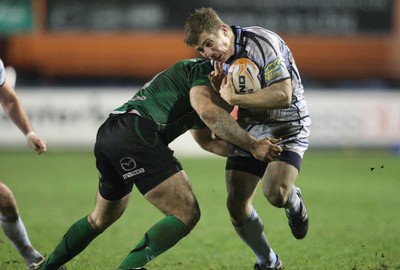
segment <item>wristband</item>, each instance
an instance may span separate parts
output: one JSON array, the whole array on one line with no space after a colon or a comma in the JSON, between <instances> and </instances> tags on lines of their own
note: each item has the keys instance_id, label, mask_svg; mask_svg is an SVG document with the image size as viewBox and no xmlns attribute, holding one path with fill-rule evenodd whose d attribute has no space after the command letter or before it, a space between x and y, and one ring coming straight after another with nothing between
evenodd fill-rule
<instances>
[{"instance_id":1,"label":"wristband","mask_svg":"<svg viewBox=\"0 0 400 270\"><path fill-rule=\"evenodd\" d=\"M33 131L28 132L26 135L25 135L27 139L31 138L32 136L36 136L36 133Z\"/></svg>"}]
</instances>

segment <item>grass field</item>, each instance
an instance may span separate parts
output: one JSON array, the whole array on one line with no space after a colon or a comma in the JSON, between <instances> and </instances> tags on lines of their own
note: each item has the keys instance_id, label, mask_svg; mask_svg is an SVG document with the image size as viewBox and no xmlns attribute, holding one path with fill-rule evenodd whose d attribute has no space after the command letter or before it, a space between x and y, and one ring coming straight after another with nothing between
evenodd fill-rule
<instances>
[{"instance_id":1,"label":"grass field","mask_svg":"<svg viewBox=\"0 0 400 270\"><path fill-rule=\"evenodd\" d=\"M308 269L323 270L400 269L400 157L384 151L322 151L310 150L306 155L297 184L301 187L310 216L310 232L304 240L295 240L291 235L284 212L269 205L259 190L254 204L265 225L265 231L274 250L279 254L286 270L303 270ZM49 152L42 156L24 152L0 151L0 179L12 188L19 204L21 215L29 232L32 244L44 254L48 255L71 224L91 211L94 204L94 196L97 185L97 174L91 152ZM225 205L224 158L181 158L182 163L190 178L201 207L202 217L194 231L170 250L147 265L147 269L239 270L252 269L255 259L251 252L236 235L230 223ZM68 263L69 270L113 270L139 240L147 229L163 216L143 199L136 189L127 210L122 218L93 242L84 252ZM0 270L25 269L22 260L4 235L0 233Z\"/></svg>"}]
</instances>

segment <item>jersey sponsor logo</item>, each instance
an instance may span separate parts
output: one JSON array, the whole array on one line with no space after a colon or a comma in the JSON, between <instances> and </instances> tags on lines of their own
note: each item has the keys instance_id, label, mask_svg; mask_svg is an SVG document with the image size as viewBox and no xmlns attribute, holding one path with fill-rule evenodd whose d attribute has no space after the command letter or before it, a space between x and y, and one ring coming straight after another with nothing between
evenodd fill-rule
<instances>
[{"instance_id":1,"label":"jersey sponsor logo","mask_svg":"<svg viewBox=\"0 0 400 270\"><path fill-rule=\"evenodd\" d=\"M123 177L125 180L139 174L141 174L145 172L145 170L146 169L142 168L135 169L137 165L133 158L129 157L124 157L126 158L122 158L120 161L121 168L125 171L127 171L127 173L123 174Z\"/></svg>"},{"instance_id":2,"label":"jersey sponsor logo","mask_svg":"<svg viewBox=\"0 0 400 270\"><path fill-rule=\"evenodd\" d=\"M272 81L280 77L282 74L280 63L280 61L281 60L277 59L268 64L266 67L264 75L265 77L265 81L267 82Z\"/></svg>"}]
</instances>

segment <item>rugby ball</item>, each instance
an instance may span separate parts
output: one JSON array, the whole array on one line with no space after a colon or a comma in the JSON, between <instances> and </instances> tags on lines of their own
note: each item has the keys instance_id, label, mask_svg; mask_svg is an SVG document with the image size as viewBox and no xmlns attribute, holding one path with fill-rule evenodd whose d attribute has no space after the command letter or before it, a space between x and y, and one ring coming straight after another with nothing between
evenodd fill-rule
<instances>
[{"instance_id":1,"label":"rugby ball","mask_svg":"<svg viewBox=\"0 0 400 270\"><path fill-rule=\"evenodd\" d=\"M245 94L254 93L261 89L261 85L259 77L259 69L255 63L251 60L247 58L239 58L233 62L229 69L232 74L233 84L237 93L241 94Z\"/></svg>"}]
</instances>

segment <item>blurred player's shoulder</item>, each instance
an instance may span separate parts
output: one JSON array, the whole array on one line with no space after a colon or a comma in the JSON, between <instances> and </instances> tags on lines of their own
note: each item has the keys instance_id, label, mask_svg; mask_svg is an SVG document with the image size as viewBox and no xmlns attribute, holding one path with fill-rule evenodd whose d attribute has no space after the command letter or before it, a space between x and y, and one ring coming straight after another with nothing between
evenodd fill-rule
<instances>
[{"instance_id":1,"label":"blurred player's shoulder","mask_svg":"<svg viewBox=\"0 0 400 270\"><path fill-rule=\"evenodd\" d=\"M13 87L15 87L16 79L17 75L16 71L14 67L10 66L5 67L4 64L4 63L0 58L0 86L2 86L5 82L7 79L8 84Z\"/></svg>"},{"instance_id":2,"label":"blurred player's shoulder","mask_svg":"<svg viewBox=\"0 0 400 270\"><path fill-rule=\"evenodd\" d=\"M14 88L16 84L17 74L17 73L14 67L10 66L6 66L8 67L5 67L5 76L7 81L10 86Z\"/></svg>"},{"instance_id":3,"label":"blurred player's shoulder","mask_svg":"<svg viewBox=\"0 0 400 270\"><path fill-rule=\"evenodd\" d=\"M0 86L4 84L5 80L5 72L4 65L1 59L0 60Z\"/></svg>"}]
</instances>

